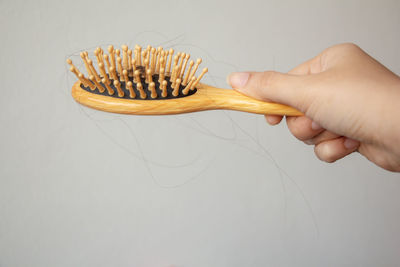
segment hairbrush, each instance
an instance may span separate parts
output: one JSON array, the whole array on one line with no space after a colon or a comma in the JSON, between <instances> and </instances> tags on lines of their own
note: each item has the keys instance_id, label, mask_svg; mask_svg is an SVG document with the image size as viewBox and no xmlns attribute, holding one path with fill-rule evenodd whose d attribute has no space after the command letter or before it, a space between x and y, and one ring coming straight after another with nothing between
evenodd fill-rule
<instances>
[{"instance_id":1,"label":"hairbrush","mask_svg":"<svg viewBox=\"0 0 400 267\"><path fill-rule=\"evenodd\" d=\"M203 59L189 60L191 55L181 52L174 55L174 49L165 50L161 47L155 48L149 45L145 49L137 44L132 51L127 45L122 45L121 50L109 45L107 55L101 47L96 48L93 53L97 63L97 70L86 52L80 52L87 73L87 77L72 63L71 59L67 59L71 71L77 76L78 80L72 87L72 96L79 103L98 110L123 114L156 115L185 113L198 111L222 109L242 111L251 113L295 116L302 115L300 111L285 105L260 101L246 96L234 90L217 88L199 82L208 71L205 67L197 77L196 73Z\"/></svg>"}]
</instances>

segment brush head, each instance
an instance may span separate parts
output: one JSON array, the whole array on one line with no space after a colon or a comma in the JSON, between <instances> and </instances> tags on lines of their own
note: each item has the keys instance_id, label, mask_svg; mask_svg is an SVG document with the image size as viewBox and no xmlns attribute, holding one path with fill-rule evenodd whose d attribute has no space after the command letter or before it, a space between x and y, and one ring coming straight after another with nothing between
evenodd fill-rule
<instances>
[{"instance_id":1,"label":"brush head","mask_svg":"<svg viewBox=\"0 0 400 267\"><path fill-rule=\"evenodd\" d=\"M82 52L80 55L84 63L87 73L88 78L75 67L69 58L66 62L71 66L71 70L81 82L80 87L90 93L112 97L119 98L142 100L153 100L181 98L195 94L200 80L208 70L206 67L196 79L196 72L202 60L197 58L196 63L192 60L188 63L190 55L185 53L178 53L174 56L174 50L164 51L162 47L155 48L150 46L144 49L138 45L135 46L134 50L130 50L127 45L122 45L121 50L115 49L112 45L107 48L109 55L105 54L102 48L98 47L93 53L97 63L97 70L94 61L89 58L88 52Z\"/></svg>"}]
</instances>

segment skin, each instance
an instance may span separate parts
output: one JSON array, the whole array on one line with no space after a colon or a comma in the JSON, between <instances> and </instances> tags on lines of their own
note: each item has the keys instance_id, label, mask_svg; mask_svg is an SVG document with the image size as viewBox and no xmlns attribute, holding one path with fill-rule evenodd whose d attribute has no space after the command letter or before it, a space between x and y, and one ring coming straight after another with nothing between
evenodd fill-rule
<instances>
[{"instance_id":1,"label":"skin","mask_svg":"<svg viewBox=\"0 0 400 267\"><path fill-rule=\"evenodd\" d=\"M228 76L228 82L233 88L246 95L265 101L272 101L292 106L303 112L306 116L294 117L285 117L289 129L294 136L308 145L314 145L315 154L319 159L331 163L354 152L359 152L369 160L386 170L400 172L400 78L357 46L353 44L339 44L325 50L314 58L307 61L296 67L286 74L272 71L260 72L249 72L233 73ZM267 122L272 125L280 124L282 116L266 115Z\"/></svg>"}]
</instances>

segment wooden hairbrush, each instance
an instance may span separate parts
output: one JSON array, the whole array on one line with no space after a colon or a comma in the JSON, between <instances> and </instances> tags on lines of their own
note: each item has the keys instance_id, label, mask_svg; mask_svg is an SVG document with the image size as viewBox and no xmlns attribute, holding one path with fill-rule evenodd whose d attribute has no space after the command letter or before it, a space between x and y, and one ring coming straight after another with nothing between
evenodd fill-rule
<instances>
[{"instance_id":1,"label":"wooden hairbrush","mask_svg":"<svg viewBox=\"0 0 400 267\"><path fill-rule=\"evenodd\" d=\"M269 114L294 116L303 115L300 111L285 105L260 101L246 96L234 90L216 88L199 82L209 69L204 68L199 76L194 76L202 60L189 61L191 55L184 53L178 53L174 56L173 48L167 51L160 47L156 48L149 46L145 49L140 46L136 45L133 51L125 45L121 46L122 52L110 45L107 54L99 47L93 52L97 62L98 70L94 67L93 61L88 57L88 52L80 53L89 77L81 73L68 58L67 63L71 66L70 71L74 73L79 80L72 86L72 96L79 103L98 110L116 113L127 114L152 115L175 114L218 109L234 110L260 114Z\"/></svg>"}]
</instances>

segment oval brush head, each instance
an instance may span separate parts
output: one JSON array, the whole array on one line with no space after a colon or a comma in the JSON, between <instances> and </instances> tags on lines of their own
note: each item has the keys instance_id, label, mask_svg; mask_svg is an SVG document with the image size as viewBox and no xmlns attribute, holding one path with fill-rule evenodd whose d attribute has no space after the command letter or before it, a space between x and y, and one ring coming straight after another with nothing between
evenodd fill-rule
<instances>
[{"instance_id":1,"label":"oval brush head","mask_svg":"<svg viewBox=\"0 0 400 267\"><path fill-rule=\"evenodd\" d=\"M196 87L208 69L204 68L201 74L197 78L195 75L198 68L202 61L200 58L195 63L192 59L188 64L191 55L184 53L177 53L174 57L174 50L165 51L162 47L154 48L149 45L145 50L137 44L132 52L126 45L122 45L122 55L120 50L115 48L110 44L107 55L99 46L93 53L97 62L97 71L93 62L89 57L87 52L82 52L80 55L84 63L87 73L87 77L75 67L69 58L66 62L71 66L69 70L76 75L80 82L80 88L88 92L99 95L123 99L147 100L170 99L180 98L192 95L196 93Z\"/></svg>"}]
</instances>

